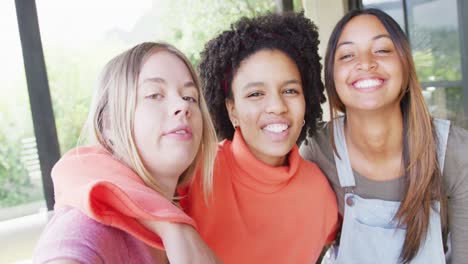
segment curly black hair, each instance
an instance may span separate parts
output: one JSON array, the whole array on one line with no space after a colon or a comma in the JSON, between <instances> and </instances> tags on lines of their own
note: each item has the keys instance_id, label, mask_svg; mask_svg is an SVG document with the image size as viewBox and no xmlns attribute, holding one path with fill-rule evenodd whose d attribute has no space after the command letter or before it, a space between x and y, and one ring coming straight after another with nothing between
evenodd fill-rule
<instances>
[{"instance_id":1,"label":"curly black hair","mask_svg":"<svg viewBox=\"0 0 468 264\"><path fill-rule=\"evenodd\" d=\"M252 18L243 17L231 26L230 30L225 31L207 43L202 53L199 68L202 89L215 125L219 139L232 139L235 131L230 121L225 104L226 99L232 99L231 84L234 76L242 61L256 52L262 50L279 50L288 55L296 64L300 72L306 105L305 114L305 124L296 143L300 144L308 135L312 136L316 130L318 122L322 120L322 109L320 104L325 102L324 87L321 77L321 70L320 57L318 53L318 44L319 44L317 27L302 13L289 13L277 14L269 13L264 15Z\"/></svg>"}]
</instances>

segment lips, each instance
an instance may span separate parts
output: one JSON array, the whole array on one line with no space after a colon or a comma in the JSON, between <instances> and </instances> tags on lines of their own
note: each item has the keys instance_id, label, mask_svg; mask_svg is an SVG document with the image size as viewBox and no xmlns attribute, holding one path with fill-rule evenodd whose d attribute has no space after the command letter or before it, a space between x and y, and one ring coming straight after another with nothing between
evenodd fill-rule
<instances>
[{"instance_id":1,"label":"lips","mask_svg":"<svg viewBox=\"0 0 468 264\"><path fill-rule=\"evenodd\" d=\"M167 132L162 135L167 136L174 137L180 139L188 139L192 138L192 132L189 126L183 125L182 125L171 129Z\"/></svg>"},{"instance_id":2,"label":"lips","mask_svg":"<svg viewBox=\"0 0 468 264\"><path fill-rule=\"evenodd\" d=\"M263 126L263 130L265 130L269 132L276 133L280 133L288 129L289 126L287 124L283 123L271 123L273 124L269 124L264 127Z\"/></svg>"},{"instance_id":3,"label":"lips","mask_svg":"<svg viewBox=\"0 0 468 264\"><path fill-rule=\"evenodd\" d=\"M381 78L362 78L364 79L360 79L352 83L353 87L357 89L366 90L368 90L380 87L384 82L385 81Z\"/></svg>"},{"instance_id":4,"label":"lips","mask_svg":"<svg viewBox=\"0 0 468 264\"><path fill-rule=\"evenodd\" d=\"M290 132L290 125L287 121L281 120L282 121L279 120L275 121L271 121L267 122L262 126L262 130L266 136L270 139L270 141L274 143L275 142L279 143L284 141L288 139Z\"/></svg>"}]
</instances>

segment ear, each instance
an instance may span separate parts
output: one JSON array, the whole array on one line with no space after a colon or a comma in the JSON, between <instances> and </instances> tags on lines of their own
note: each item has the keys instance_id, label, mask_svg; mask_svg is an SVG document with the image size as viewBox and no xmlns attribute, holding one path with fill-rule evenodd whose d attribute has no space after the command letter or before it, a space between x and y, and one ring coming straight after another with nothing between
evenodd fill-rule
<instances>
[{"instance_id":1,"label":"ear","mask_svg":"<svg viewBox=\"0 0 468 264\"><path fill-rule=\"evenodd\" d=\"M233 99L226 99L225 101L225 105L229 115L230 120L234 128L236 128L238 125L239 127L239 121L237 113L235 106L235 103Z\"/></svg>"}]
</instances>

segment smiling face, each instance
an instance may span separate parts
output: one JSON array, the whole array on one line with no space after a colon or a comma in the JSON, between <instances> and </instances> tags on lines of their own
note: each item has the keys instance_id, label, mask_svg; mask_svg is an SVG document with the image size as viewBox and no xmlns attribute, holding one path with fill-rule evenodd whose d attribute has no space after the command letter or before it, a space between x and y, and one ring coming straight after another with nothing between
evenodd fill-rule
<instances>
[{"instance_id":1,"label":"smiling face","mask_svg":"<svg viewBox=\"0 0 468 264\"><path fill-rule=\"evenodd\" d=\"M198 102L199 94L189 70L181 59L168 51L161 50L155 52L147 58L143 65L138 79L137 98L134 120L134 134L136 146L147 169L155 176L163 174L174 174L178 176L191 164L195 157L199 148L202 135L202 117Z\"/></svg>"},{"instance_id":2,"label":"smiling face","mask_svg":"<svg viewBox=\"0 0 468 264\"><path fill-rule=\"evenodd\" d=\"M369 111L391 109L399 109L399 100L402 88L403 80L402 65L394 44L389 34L381 22L374 15L359 15L350 20L345 26L339 38L334 59L334 81L337 94L345 106L348 115L350 111L360 110Z\"/></svg>"},{"instance_id":3,"label":"smiling face","mask_svg":"<svg viewBox=\"0 0 468 264\"><path fill-rule=\"evenodd\" d=\"M226 104L232 124L238 126L247 145L256 158L267 164L274 166L284 165L288 154L296 143L303 125L305 110L305 101L301 81L301 75L294 61L281 51L275 50L260 50L243 60L236 72L232 82L233 99L227 99Z\"/></svg>"}]
</instances>

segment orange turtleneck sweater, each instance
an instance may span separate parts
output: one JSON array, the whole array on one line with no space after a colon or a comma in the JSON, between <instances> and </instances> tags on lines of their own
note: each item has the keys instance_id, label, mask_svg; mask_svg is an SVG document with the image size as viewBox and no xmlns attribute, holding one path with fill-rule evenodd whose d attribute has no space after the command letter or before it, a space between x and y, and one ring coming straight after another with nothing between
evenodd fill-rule
<instances>
[{"instance_id":1,"label":"orange turtleneck sweater","mask_svg":"<svg viewBox=\"0 0 468 264\"><path fill-rule=\"evenodd\" d=\"M214 186L212 198L206 206L200 184L192 184L186 200L182 204L185 210L195 221L202 237L221 259L225 263L315 263L324 245L334 239L338 215L335 195L324 175L316 165L299 157L297 145L290 152L287 167L272 167L263 163L255 158L246 145L240 133L236 131L232 142L225 140L220 144L214 171Z\"/></svg>"},{"instance_id":2,"label":"orange turtleneck sweater","mask_svg":"<svg viewBox=\"0 0 468 264\"><path fill-rule=\"evenodd\" d=\"M336 198L324 175L316 165L300 157L296 145L289 154L288 166L280 167L271 167L257 160L246 146L240 133L237 131L232 142L226 140L220 143L214 170L214 186L212 198L206 206L198 180L200 175L196 176L185 199L181 202L182 206L195 221L202 237L221 259L225 263L315 263L324 245L334 238L338 218ZM148 219L179 222L194 225L193 221L178 208L145 185L138 176L102 149L85 147L70 151L54 166L53 177L56 197L56 206L71 206L79 209L89 217L101 223L119 228L155 247L161 248L161 240L134 219Z\"/></svg>"}]
</instances>

